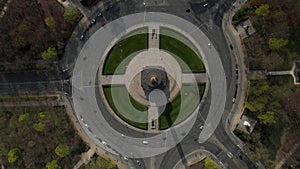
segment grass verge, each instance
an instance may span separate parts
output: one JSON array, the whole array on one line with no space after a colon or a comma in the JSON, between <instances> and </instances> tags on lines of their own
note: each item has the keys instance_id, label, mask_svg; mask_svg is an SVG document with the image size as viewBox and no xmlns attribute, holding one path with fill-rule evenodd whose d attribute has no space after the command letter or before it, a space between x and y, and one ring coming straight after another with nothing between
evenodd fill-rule
<instances>
[{"instance_id":1,"label":"grass verge","mask_svg":"<svg viewBox=\"0 0 300 169\"><path fill-rule=\"evenodd\" d=\"M169 36L160 34L159 45L160 46L159 48L167 51L177 56L175 58L179 63L183 61L189 67L190 71L185 69L185 67L181 65L182 69L184 73L190 73L191 70L194 73L204 73L205 71L205 67L203 63L197 54L188 46L182 42L181 41ZM181 59L182 61L179 60Z\"/></svg>"},{"instance_id":2,"label":"grass verge","mask_svg":"<svg viewBox=\"0 0 300 169\"><path fill-rule=\"evenodd\" d=\"M162 130L166 129L170 127L174 124L177 124L181 122L187 118L193 112L200 101L201 100L205 90L205 84L199 84L198 87L198 91L195 91L195 87L190 84L183 84L181 89L181 93L178 94L172 102L169 102L165 108L164 112L160 115L159 120L159 129ZM194 93L199 91L199 95Z\"/></svg>"},{"instance_id":3,"label":"grass verge","mask_svg":"<svg viewBox=\"0 0 300 169\"><path fill-rule=\"evenodd\" d=\"M135 127L140 129L147 130L148 128L148 123L142 123L139 121L147 121L148 117L147 110L148 108L134 100L129 94L125 86L121 85L115 85L113 86L103 86L103 88L104 94L110 106L115 113L123 120L129 124ZM116 98L115 96L113 100L112 93L112 88L116 94ZM129 100L126 98L129 97Z\"/></svg>"},{"instance_id":4,"label":"grass verge","mask_svg":"<svg viewBox=\"0 0 300 169\"><path fill-rule=\"evenodd\" d=\"M132 54L134 53L148 48L148 35L147 33L143 33L141 34L136 34L126 38L120 41L112 48L108 54L104 64L103 70L103 74L106 75L113 75L121 62ZM125 69L120 69L119 72L115 72L119 74L124 73Z\"/></svg>"}]
</instances>

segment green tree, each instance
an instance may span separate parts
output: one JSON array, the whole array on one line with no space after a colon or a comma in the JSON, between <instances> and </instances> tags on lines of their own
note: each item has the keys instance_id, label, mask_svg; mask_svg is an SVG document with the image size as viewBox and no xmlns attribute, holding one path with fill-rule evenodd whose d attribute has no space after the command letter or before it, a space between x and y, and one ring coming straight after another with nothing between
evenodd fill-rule
<instances>
[{"instance_id":1,"label":"green tree","mask_svg":"<svg viewBox=\"0 0 300 169\"><path fill-rule=\"evenodd\" d=\"M110 169L114 168L116 165L113 161L109 160L105 160L105 159L99 156L98 155L96 162L98 167L99 166L101 168L105 168Z\"/></svg>"},{"instance_id":2,"label":"green tree","mask_svg":"<svg viewBox=\"0 0 300 169\"><path fill-rule=\"evenodd\" d=\"M60 157L62 158L70 154L70 147L68 145L64 144L59 144L55 149L55 153Z\"/></svg>"},{"instance_id":3,"label":"green tree","mask_svg":"<svg viewBox=\"0 0 300 169\"><path fill-rule=\"evenodd\" d=\"M38 123L34 125L34 129L39 132L43 132L45 129L45 124L41 122Z\"/></svg>"},{"instance_id":4,"label":"green tree","mask_svg":"<svg viewBox=\"0 0 300 169\"><path fill-rule=\"evenodd\" d=\"M57 50L54 48L50 47L42 53L42 58L46 60L56 60L58 57Z\"/></svg>"},{"instance_id":5,"label":"green tree","mask_svg":"<svg viewBox=\"0 0 300 169\"><path fill-rule=\"evenodd\" d=\"M15 149L11 149L8 153L8 162L11 163L12 163L16 162L19 157L19 149L17 148L13 148Z\"/></svg>"},{"instance_id":6,"label":"green tree","mask_svg":"<svg viewBox=\"0 0 300 169\"><path fill-rule=\"evenodd\" d=\"M255 14L259 16L265 16L269 14L270 13L269 6L268 4L264 4L260 5L255 11Z\"/></svg>"},{"instance_id":7,"label":"green tree","mask_svg":"<svg viewBox=\"0 0 300 169\"><path fill-rule=\"evenodd\" d=\"M282 108L281 103L280 105L279 101L276 100L276 101L271 102L269 106L268 107L269 110L281 110Z\"/></svg>"},{"instance_id":8,"label":"green tree","mask_svg":"<svg viewBox=\"0 0 300 169\"><path fill-rule=\"evenodd\" d=\"M55 30L56 26L56 23L53 17L49 16L51 17L47 17L45 20L45 24L52 30Z\"/></svg>"},{"instance_id":9,"label":"green tree","mask_svg":"<svg viewBox=\"0 0 300 169\"><path fill-rule=\"evenodd\" d=\"M265 113L259 113L257 117L259 120L259 122L267 125L270 124L274 124L275 122L274 112L268 111Z\"/></svg>"},{"instance_id":10,"label":"green tree","mask_svg":"<svg viewBox=\"0 0 300 169\"><path fill-rule=\"evenodd\" d=\"M203 168L208 169L220 169L220 168L216 162L211 159L207 157L206 159L205 157L204 164L205 167Z\"/></svg>"},{"instance_id":11,"label":"green tree","mask_svg":"<svg viewBox=\"0 0 300 169\"><path fill-rule=\"evenodd\" d=\"M102 168L111 169L116 167L116 163L115 165L114 161L110 160L107 160L99 156L94 156L91 160L86 166L85 168L92 169L97 169Z\"/></svg>"},{"instance_id":12,"label":"green tree","mask_svg":"<svg viewBox=\"0 0 300 169\"><path fill-rule=\"evenodd\" d=\"M256 96L256 97L261 95L269 91L270 88L266 80L260 79L262 80L251 80L250 85L251 83L250 94L251 95Z\"/></svg>"},{"instance_id":13,"label":"green tree","mask_svg":"<svg viewBox=\"0 0 300 169\"><path fill-rule=\"evenodd\" d=\"M29 116L29 113L24 113L20 115L18 121L18 122L22 122L26 120Z\"/></svg>"},{"instance_id":14,"label":"green tree","mask_svg":"<svg viewBox=\"0 0 300 169\"><path fill-rule=\"evenodd\" d=\"M15 47L20 48L25 47L26 43L25 39L23 38L25 37L20 36L16 36L13 40L13 42L12 42Z\"/></svg>"},{"instance_id":15,"label":"green tree","mask_svg":"<svg viewBox=\"0 0 300 169\"><path fill-rule=\"evenodd\" d=\"M33 25L29 22L24 20L24 21L21 22L18 27L18 31L23 34L30 33L34 31L34 29Z\"/></svg>"},{"instance_id":16,"label":"green tree","mask_svg":"<svg viewBox=\"0 0 300 169\"><path fill-rule=\"evenodd\" d=\"M248 109L252 112L261 112L265 110L266 106L266 105L268 102L267 98L263 96L258 96L260 97L253 99L255 100L248 101L246 104L246 108Z\"/></svg>"},{"instance_id":17,"label":"green tree","mask_svg":"<svg viewBox=\"0 0 300 169\"><path fill-rule=\"evenodd\" d=\"M287 39L277 38L270 38L268 42L269 46L270 49L273 50L278 50L282 48L288 44L288 40Z\"/></svg>"},{"instance_id":18,"label":"green tree","mask_svg":"<svg viewBox=\"0 0 300 169\"><path fill-rule=\"evenodd\" d=\"M59 169L63 168L59 165L57 160L52 160L52 161L47 163L46 166L47 169Z\"/></svg>"},{"instance_id":19,"label":"green tree","mask_svg":"<svg viewBox=\"0 0 300 169\"><path fill-rule=\"evenodd\" d=\"M81 13L79 9L77 8L71 7L67 7L69 8L66 8L64 13L63 16L66 21L73 25L81 18Z\"/></svg>"},{"instance_id":20,"label":"green tree","mask_svg":"<svg viewBox=\"0 0 300 169\"><path fill-rule=\"evenodd\" d=\"M39 114L39 118L45 118L49 116L49 113L47 112L40 112Z\"/></svg>"}]
</instances>

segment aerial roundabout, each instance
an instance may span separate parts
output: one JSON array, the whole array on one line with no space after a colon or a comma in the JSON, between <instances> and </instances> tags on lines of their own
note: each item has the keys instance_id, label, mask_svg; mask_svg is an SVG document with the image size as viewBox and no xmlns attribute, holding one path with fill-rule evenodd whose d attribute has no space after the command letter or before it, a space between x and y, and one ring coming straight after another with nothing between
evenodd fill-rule
<instances>
[{"instance_id":1,"label":"aerial roundabout","mask_svg":"<svg viewBox=\"0 0 300 169\"><path fill-rule=\"evenodd\" d=\"M137 158L150 157L163 153L172 148L182 140L194 125L196 118L201 112L201 106L206 99L210 99L209 112L203 129L199 137L199 142L205 142L210 136L218 125L225 107L226 95L226 82L224 70L218 53L210 41L198 27L179 17L165 13L149 12L147 13L139 13L125 16L109 23L95 32L86 42L79 53L74 69L72 80L72 96L75 113L84 131L96 145L116 155ZM211 91L208 98L208 90Z\"/></svg>"}]
</instances>

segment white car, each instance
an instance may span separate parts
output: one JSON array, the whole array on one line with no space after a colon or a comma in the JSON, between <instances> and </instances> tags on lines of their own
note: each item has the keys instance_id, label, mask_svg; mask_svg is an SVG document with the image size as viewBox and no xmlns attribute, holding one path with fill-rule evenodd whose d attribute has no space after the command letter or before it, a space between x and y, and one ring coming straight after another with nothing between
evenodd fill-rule
<instances>
[{"instance_id":1,"label":"white car","mask_svg":"<svg viewBox=\"0 0 300 169\"><path fill-rule=\"evenodd\" d=\"M202 125L199 127L200 129L201 130L205 127Z\"/></svg>"},{"instance_id":2,"label":"white car","mask_svg":"<svg viewBox=\"0 0 300 169\"><path fill-rule=\"evenodd\" d=\"M150 142L146 141L141 142L146 145L149 144L149 143Z\"/></svg>"},{"instance_id":3,"label":"white car","mask_svg":"<svg viewBox=\"0 0 300 169\"><path fill-rule=\"evenodd\" d=\"M230 159L231 158L233 157L233 154L230 152L228 152L227 155Z\"/></svg>"},{"instance_id":4,"label":"white car","mask_svg":"<svg viewBox=\"0 0 300 169\"><path fill-rule=\"evenodd\" d=\"M206 3L202 6L205 7L209 6L208 5L208 3Z\"/></svg>"},{"instance_id":5,"label":"white car","mask_svg":"<svg viewBox=\"0 0 300 169\"><path fill-rule=\"evenodd\" d=\"M124 160L128 161L128 158L127 157L123 157Z\"/></svg>"}]
</instances>

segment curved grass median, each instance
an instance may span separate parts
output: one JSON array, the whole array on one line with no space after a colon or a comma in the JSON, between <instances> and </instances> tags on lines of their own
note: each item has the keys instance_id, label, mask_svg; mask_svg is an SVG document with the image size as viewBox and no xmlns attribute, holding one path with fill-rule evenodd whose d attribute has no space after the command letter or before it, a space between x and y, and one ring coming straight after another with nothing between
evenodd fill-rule
<instances>
[{"instance_id":1,"label":"curved grass median","mask_svg":"<svg viewBox=\"0 0 300 169\"><path fill-rule=\"evenodd\" d=\"M107 85L108 86L103 86L103 91L108 103L114 112L115 113L123 120L129 124L135 127L140 129L147 130L148 128L148 123L141 123L138 121L147 121L148 117L147 106L145 106L135 101L129 94L126 88L126 86L122 85L115 85L111 86ZM112 90L114 90L114 94L116 94L116 97L112 98ZM126 100L129 95L130 100ZM116 106L118 106L118 110L117 108Z\"/></svg>"},{"instance_id":2,"label":"curved grass median","mask_svg":"<svg viewBox=\"0 0 300 169\"><path fill-rule=\"evenodd\" d=\"M167 51L177 56L175 59L180 63L181 62L180 60L184 61L185 63L193 73L204 73L205 71L205 67L202 61L196 53L188 46L179 40L176 39L172 37L166 35L160 34L159 45L160 46L159 48ZM183 73L190 73L189 70L188 70L182 66ZM179 57L181 59L178 59L177 57Z\"/></svg>"},{"instance_id":3,"label":"curved grass median","mask_svg":"<svg viewBox=\"0 0 300 169\"><path fill-rule=\"evenodd\" d=\"M140 34L136 34L126 38L120 41L111 49L106 58L103 69L103 74L106 75L113 75L116 69L122 61L132 54L136 52L144 50L148 48L148 35L147 33L144 33ZM115 72L119 74L124 73L125 72Z\"/></svg>"},{"instance_id":4,"label":"curved grass median","mask_svg":"<svg viewBox=\"0 0 300 169\"><path fill-rule=\"evenodd\" d=\"M159 118L159 129L162 130L166 129L170 127L174 124L177 124L181 122L186 119L189 115L191 115L200 102L204 93L205 89L205 83L198 85L198 89L199 95L195 94L195 87L191 84L183 84L181 88L181 92L175 97L173 101L168 103L164 111Z\"/></svg>"}]
</instances>

